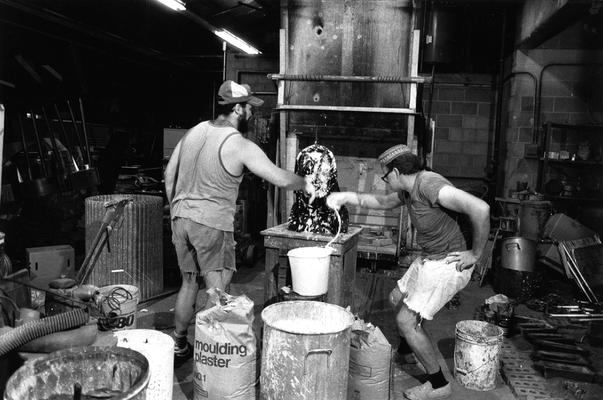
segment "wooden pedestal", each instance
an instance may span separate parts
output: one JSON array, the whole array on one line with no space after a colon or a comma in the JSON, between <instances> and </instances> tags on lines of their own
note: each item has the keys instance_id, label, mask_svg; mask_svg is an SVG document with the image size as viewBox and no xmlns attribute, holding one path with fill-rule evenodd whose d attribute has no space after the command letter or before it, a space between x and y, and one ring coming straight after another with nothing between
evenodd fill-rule
<instances>
[{"instance_id":1,"label":"wooden pedestal","mask_svg":"<svg viewBox=\"0 0 603 400\"><path fill-rule=\"evenodd\" d=\"M265 265L265 293L264 298L265 302L270 302L278 293L279 288L287 284L286 278L290 273L287 252L292 249L300 247L323 246L334 237L309 233L289 231L287 223L264 230L260 233L264 236L264 245L266 250ZM353 313L359 305L354 305L353 296L356 266L358 236L363 228L350 226L347 233L340 235L335 242L330 245L334 248L330 263L327 302L345 307L350 305Z\"/></svg>"}]
</instances>

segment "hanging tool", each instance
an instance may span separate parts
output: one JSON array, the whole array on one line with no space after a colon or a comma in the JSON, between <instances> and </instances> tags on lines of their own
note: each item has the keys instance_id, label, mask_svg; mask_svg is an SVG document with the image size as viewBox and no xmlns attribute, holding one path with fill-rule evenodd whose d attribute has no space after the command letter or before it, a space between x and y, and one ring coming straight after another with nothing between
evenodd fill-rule
<instances>
[{"instance_id":1,"label":"hanging tool","mask_svg":"<svg viewBox=\"0 0 603 400\"><path fill-rule=\"evenodd\" d=\"M99 184L98 175L94 169L87 169L81 170L78 165L75 159L75 152L71 142L58 107L55 103L54 107L65 142L66 145L70 154L69 157L71 162L73 162L74 172L68 174L68 178L71 188L75 190L85 189Z\"/></svg>"},{"instance_id":2,"label":"hanging tool","mask_svg":"<svg viewBox=\"0 0 603 400\"><path fill-rule=\"evenodd\" d=\"M65 164L58 146L56 140L53 129L48 118L45 108L42 105L41 109L43 118L48 132L50 142L54 157L57 161L57 168L58 174L55 176L59 184L60 188L64 191L69 189L68 185L67 172Z\"/></svg>"},{"instance_id":3,"label":"hanging tool","mask_svg":"<svg viewBox=\"0 0 603 400\"><path fill-rule=\"evenodd\" d=\"M88 140L87 131L85 119L82 99L78 97L82 127L83 136L84 140L85 151L87 162L87 166L91 168L92 164L89 149L89 145Z\"/></svg>"},{"instance_id":4,"label":"hanging tool","mask_svg":"<svg viewBox=\"0 0 603 400\"><path fill-rule=\"evenodd\" d=\"M24 186L25 194L30 197L42 197L59 192L59 187L57 179L48 175L48 170L46 165L45 154L42 144L40 140L39 133L37 128L36 117L33 111L29 111L31 116L34 135L40 159L40 165L43 176L34 180L30 186ZM22 134L24 137L24 132Z\"/></svg>"},{"instance_id":5,"label":"hanging tool","mask_svg":"<svg viewBox=\"0 0 603 400\"><path fill-rule=\"evenodd\" d=\"M89 152L87 134L84 120L83 109L83 105L80 98L80 109L82 120L84 142L80 139L79 131L71 103L67 100L68 111L72 122L75 135L84 163L83 168L78 171L80 172L72 177L73 182L72 183L74 187L78 187L85 188L97 186L100 182L100 178L96 169L91 167L91 160Z\"/></svg>"}]
</instances>

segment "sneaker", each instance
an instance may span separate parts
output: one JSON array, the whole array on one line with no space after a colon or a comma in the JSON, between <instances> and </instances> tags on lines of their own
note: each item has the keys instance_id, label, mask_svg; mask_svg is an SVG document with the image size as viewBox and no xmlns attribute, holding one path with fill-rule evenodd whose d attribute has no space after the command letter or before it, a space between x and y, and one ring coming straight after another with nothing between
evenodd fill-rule
<instances>
[{"instance_id":1,"label":"sneaker","mask_svg":"<svg viewBox=\"0 0 603 400\"><path fill-rule=\"evenodd\" d=\"M428 381L423 384L416 386L405 391L404 392L404 397L409 400L422 400L443 399L449 397L452 393L452 388L450 383L449 383L442 387L437 389L433 389L431 382Z\"/></svg>"},{"instance_id":2,"label":"sneaker","mask_svg":"<svg viewBox=\"0 0 603 400\"><path fill-rule=\"evenodd\" d=\"M185 348L180 348L174 347L174 367L177 368L184 364L185 362L193 356L193 348L191 344L187 342Z\"/></svg>"}]
</instances>

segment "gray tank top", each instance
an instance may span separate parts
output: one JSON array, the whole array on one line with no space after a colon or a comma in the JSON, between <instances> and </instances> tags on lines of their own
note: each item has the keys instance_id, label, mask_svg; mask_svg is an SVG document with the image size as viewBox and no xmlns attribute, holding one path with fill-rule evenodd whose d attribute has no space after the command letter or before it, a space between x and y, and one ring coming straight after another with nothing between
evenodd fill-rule
<instances>
[{"instance_id":1,"label":"gray tank top","mask_svg":"<svg viewBox=\"0 0 603 400\"><path fill-rule=\"evenodd\" d=\"M195 222L220 230L232 232L239 186L242 180L243 175L236 176L229 173L225 168L220 155L223 144L232 136L241 133L231 126L218 126L209 121L204 121L191 129L182 140L176 187L172 204L172 219L178 217L191 219Z\"/></svg>"}]
</instances>

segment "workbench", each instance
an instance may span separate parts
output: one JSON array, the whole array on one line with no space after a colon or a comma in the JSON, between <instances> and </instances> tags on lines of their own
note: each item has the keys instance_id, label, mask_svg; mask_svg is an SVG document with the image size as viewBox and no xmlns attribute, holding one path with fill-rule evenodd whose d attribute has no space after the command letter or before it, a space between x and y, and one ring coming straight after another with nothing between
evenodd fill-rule
<instances>
[{"instance_id":1,"label":"workbench","mask_svg":"<svg viewBox=\"0 0 603 400\"><path fill-rule=\"evenodd\" d=\"M330 235L324 235L306 232L296 232L288 230L288 222L262 231L266 253L265 258L265 286L264 299L266 303L272 301L278 294L278 289L289 283L290 271L287 254L289 250L300 247L324 246L334 237ZM345 307L350 305L353 313L358 306L354 302L354 286L356 266L358 237L363 227L350 226L347 233L342 234L330 245L334 250L330 259L327 302Z\"/></svg>"}]
</instances>

